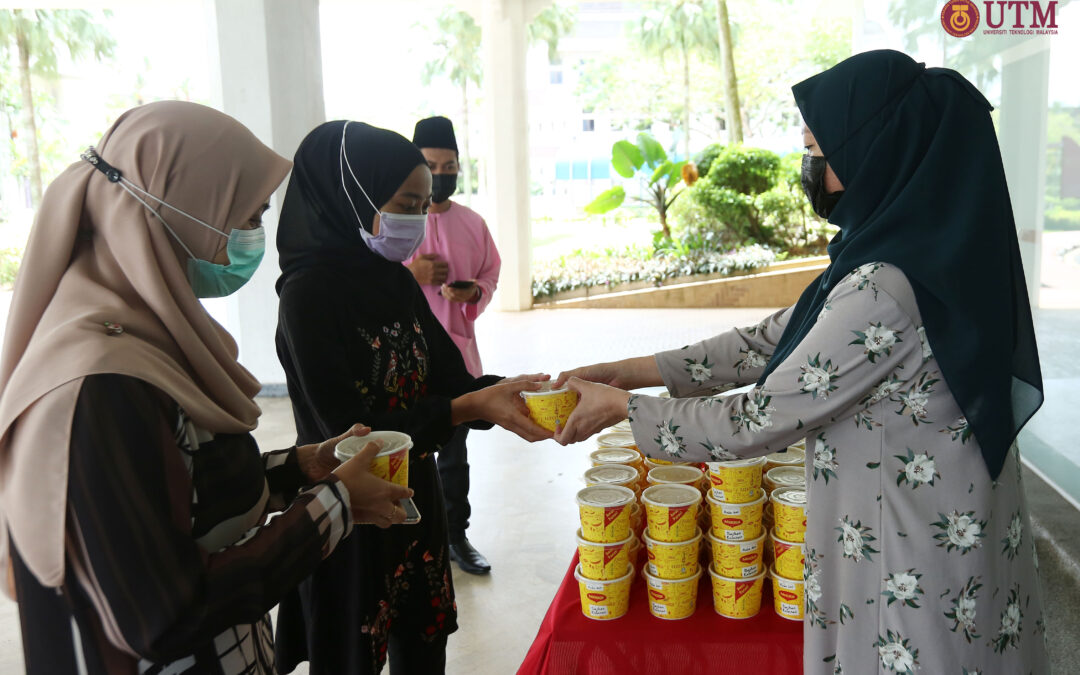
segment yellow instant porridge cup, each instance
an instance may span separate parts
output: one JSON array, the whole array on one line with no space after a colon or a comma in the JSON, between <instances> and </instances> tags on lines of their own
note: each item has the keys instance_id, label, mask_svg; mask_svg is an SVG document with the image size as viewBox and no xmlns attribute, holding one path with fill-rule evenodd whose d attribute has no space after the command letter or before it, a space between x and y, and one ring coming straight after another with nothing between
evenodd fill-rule
<instances>
[{"instance_id":1,"label":"yellow instant porridge cup","mask_svg":"<svg viewBox=\"0 0 1080 675\"><path fill-rule=\"evenodd\" d=\"M629 549L629 559L632 566L637 569L638 562L640 557L640 551L642 547L641 539L636 535L631 538Z\"/></svg>"},{"instance_id":2,"label":"yellow instant porridge cup","mask_svg":"<svg viewBox=\"0 0 1080 675\"><path fill-rule=\"evenodd\" d=\"M643 465L640 454L635 450L631 448L622 448L613 447L609 448L601 448L590 453L590 461L593 467L605 464L619 464L631 466L636 470L641 469Z\"/></svg>"},{"instance_id":3,"label":"yellow instant porridge cup","mask_svg":"<svg viewBox=\"0 0 1080 675\"><path fill-rule=\"evenodd\" d=\"M530 418L540 426L549 431L556 431L556 424L565 425L567 419L575 408L578 402L578 393L567 388L551 389L551 382L543 382L540 391L522 391L521 394L529 411Z\"/></svg>"},{"instance_id":4,"label":"yellow instant porridge cup","mask_svg":"<svg viewBox=\"0 0 1080 675\"><path fill-rule=\"evenodd\" d=\"M801 466L805 464L805 451L802 447L791 446L785 450L766 455L766 463L763 471L767 472L773 468L780 466Z\"/></svg>"},{"instance_id":5,"label":"yellow instant porridge cup","mask_svg":"<svg viewBox=\"0 0 1080 675\"><path fill-rule=\"evenodd\" d=\"M658 541L650 537L648 529L644 532L643 537L647 554L646 568L651 575L664 579L682 579L694 575L699 569L699 554L702 535L700 528L692 539L680 542L668 542Z\"/></svg>"},{"instance_id":6,"label":"yellow instant porridge cup","mask_svg":"<svg viewBox=\"0 0 1080 675\"><path fill-rule=\"evenodd\" d=\"M762 519L765 500L764 490L757 488L757 494L753 500L743 503L727 503L715 500L711 493L706 496L711 516L711 532L716 538L726 541L741 541L755 539L763 533Z\"/></svg>"},{"instance_id":7,"label":"yellow instant porridge cup","mask_svg":"<svg viewBox=\"0 0 1080 675\"><path fill-rule=\"evenodd\" d=\"M709 572L711 578L714 609L719 615L729 618L738 619L750 618L758 614L760 610L765 574L764 570L755 575L747 578L732 578L722 575L715 568L710 568Z\"/></svg>"},{"instance_id":8,"label":"yellow instant porridge cup","mask_svg":"<svg viewBox=\"0 0 1080 675\"><path fill-rule=\"evenodd\" d=\"M774 506L774 534L785 541L796 542L801 542L805 540L807 495L805 488L779 488L771 494L771 500Z\"/></svg>"},{"instance_id":9,"label":"yellow instant porridge cup","mask_svg":"<svg viewBox=\"0 0 1080 675\"><path fill-rule=\"evenodd\" d=\"M717 501L732 503L740 503L752 501L757 498L762 479L762 469L766 461L764 457L757 458L708 463L712 497Z\"/></svg>"},{"instance_id":10,"label":"yellow instant porridge cup","mask_svg":"<svg viewBox=\"0 0 1080 675\"><path fill-rule=\"evenodd\" d=\"M763 485L769 494L774 490L786 487L805 487L805 470L803 465L796 466L778 466L766 471L763 478Z\"/></svg>"},{"instance_id":11,"label":"yellow instant porridge cup","mask_svg":"<svg viewBox=\"0 0 1080 675\"><path fill-rule=\"evenodd\" d=\"M752 540L740 541L727 541L717 538L710 533L707 538L711 546L712 553L711 562L713 568L721 575L728 578L743 579L754 577L767 570L764 560L766 538L764 534Z\"/></svg>"},{"instance_id":12,"label":"yellow instant porridge cup","mask_svg":"<svg viewBox=\"0 0 1080 675\"><path fill-rule=\"evenodd\" d=\"M605 485L598 485L585 488L577 493L582 537L589 541L601 543L622 541L630 535L630 512L634 497L633 491L624 487Z\"/></svg>"},{"instance_id":13,"label":"yellow instant porridge cup","mask_svg":"<svg viewBox=\"0 0 1080 675\"><path fill-rule=\"evenodd\" d=\"M579 564L575 570L575 577L578 582L582 612L588 618L596 620L610 620L619 618L625 615L628 610L631 583L633 578L634 568L627 566L625 574L615 579L607 580L595 580L584 577Z\"/></svg>"},{"instance_id":14,"label":"yellow instant porridge cup","mask_svg":"<svg viewBox=\"0 0 1080 675\"><path fill-rule=\"evenodd\" d=\"M622 541L602 543L592 542L582 537L580 528L577 533L580 568L584 577L593 580L608 580L618 578L626 573L626 568L630 563L630 553L631 543L634 538L632 533Z\"/></svg>"},{"instance_id":15,"label":"yellow instant porridge cup","mask_svg":"<svg viewBox=\"0 0 1080 675\"><path fill-rule=\"evenodd\" d=\"M395 431L371 431L367 435L350 437L335 445L334 457L343 462L351 458L370 442L374 441L379 444L381 449L371 463L370 472L377 477L402 486L408 486L409 463L409 450L414 446L410 436L404 433Z\"/></svg>"},{"instance_id":16,"label":"yellow instant porridge cup","mask_svg":"<svg viewBox=\"0 0 1080 675\"><path fill-rule=\"evenodd\" d=\"M788 579L781 576L774 569L771 574L773 589L774 608L777 614L786 619L798 621L802 621L804 616L804 581L800 579Z\"/></svg>"},{"instance_id":17,"label":"yellow instant porridge cup","mask_svg":"<svg viewBox=\"0 0 1080 675\"><path fill-rule=\"evenodd\" d=\"M774 571L780 576L788 579L799 580L803 579L805 554L805 544L801 542L792 542L781 539L773 532L771 537L774 556Z\"/></svg>"},{"instance_id":18,"label":"yellow instant porridge cup","mask_svg":"<svg viewBox=\"0 0 1080 675\"><path fill-rule=\"evenodd\" d=\"M654 540L670 542L685 541L694 537L698 530L697 516L702 498L701 493L694 487L676 484L665 484L649 487L642 493L641 502L645 510L648 531Z\"/></svg>"},{"instance_id":19,"label":"yellow instant porridge cup","mask_svg":"<svg viewBox=\"0 0 1080 675\"><path fill-rule=\"evenodd\" d=\"M687 618L694 613L696 606L698 584L701 574L700 568L694 575L683 579L667 580L651 575L646 567L643 571L646 581L646 589L648 594L650 606L650 613L654 616L662 619L675 620Z\"/></svg>"}]
</instances>

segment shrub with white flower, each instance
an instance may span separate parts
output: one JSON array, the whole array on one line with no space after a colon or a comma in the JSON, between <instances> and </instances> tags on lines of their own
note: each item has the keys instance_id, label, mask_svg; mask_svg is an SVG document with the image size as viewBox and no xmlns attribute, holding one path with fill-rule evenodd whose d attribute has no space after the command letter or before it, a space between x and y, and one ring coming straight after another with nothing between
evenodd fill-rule
<instances>
[{"instance_id":1,"label":"shrub with white flower","mask_svg":"<svg viewBox=\"0 0 1080 675\"><path fill-rule=\"evenodd\" d=\"M821 476L827 485L830 477L836 478L838 465L835 456L835 448L828 445L825 441L825 436L822 432L815 440L813 464L813 479L816 480Z\"/></svg>"},{"instance_id":2,"label":"shrub with white flower","mask_svg":"<svg viewBox=\"0 0 1080 675\"><path fill-rule=\"evenodd\" d=\"M1006 532L1006 536L1001 540L1004 546L1002 550L1002 554L1007 556L1011 561L1017 555L1022 541L1022 519L1019 509L1012 517Z\"/></svg>"},{"instance_id":3,"label":"shrub with white flower","mask_svg":"<svg viewBox=\"0 0 1080 675\"><path fill-rule=\"evenodd\" d=\"M864 559L872 561L871 555L880 552L876 549L872 548L871 543L877 540L871 533L871 528L862 526L860 521L851 522L847 515L840 519L841 526L833 529L841 533L837 540L842 545L844 557L860 562Z\"/></svg>"},{"instance_id":4,"label":"shrub with white flower","mask_svg":"<svg viewBox=\"0 0 1080 675\"><path fill-rule=\"evenodd\" d=\"M934 480L940 476L936 469L934 458L926 453L914 453L911 448L907 448L907 455L894 455L904 466L899 470L896 482L898 486L906 483L911 485L912 489L916 489L921 485L934 485Z\"/></svg>"},{"instance_id":5,"label":"shrub with white flower","mask_svg":"<svg viewBox=\"0 0 1080 675\"><path fill-rule=\"evenodd\" d=\"M952 607L944 613L945 617L953 621L953 625L948 629L954 632L962 631L966 641L970 643L974 639L981 637L976 630L976 604L978 591L982 586L979 582L979 577L974 576L969 579L952 600Z\"/></svg>"},{"instance_id":6,"label":"shrub with white flower","mask_svg":"<svg viewBox=\"0 0 1080 675\"><path fill-rule=\"evenodd\" d=\"M886 636L879 636L875 646L877 647L882 664L887 670L898 673L913 673L918 663L918 650L913 648L909 640L903 638L901 634L888 630Z\"/></svg>"},{"instance_id":7,"label":"shrub with white flower","mask_svg":"<svg viewBox=\"0 0 1080 675\"><path fill-rule=\"evenodd\" d=\"M677 430L681 427L673 424L673 420L669 420L657 425L658 437L653 440L658 446L661 451L673 456L678 457L685 453L686 448L682 437L677 434Z\"/></svg>"},{"instance_id":8,"label":"shrub with white flower","mask_svg":"<svg viewBox=\"0 0 1080 675\"><path fill-rule=\"evenodd\" d=\"M688 358L684 359L685 363L684 369L689 374L691 381L697 384L704 383L712 378L711 367L715 364L709 363L707 354L700 362Z\"/></svg>"},{"instance_id":9,"label":"shrub with white flower","mask_svg":"<svg viewBox=\"0 0 1080 675\"><path fill-rule=\"evenodd\" d=\"M737 424L736 434L744 428L754 434L773 425L771 414L776 409L771 406L771 396L766 395L759 390L755 390L752 395L748 395L743 404L742 410L731 416L730 420Z\"/></svg>"},{"instance_id":10,"label":"shrub with white flower","mask_svg":"<svg viewBox=\"0 0 1080 675\"><path fill-rule=\"evenodd\" d=\"M923 576L912 568L904 572L891 573L885 580L887 589L881 593L887 598L887 605L891 606L895 602L914 608L919 608L918 597L924 593L919 584L919 579Z\"/></svg>"},{"instance_id":11,"label":"shrub with white flower","mask_svg":"<svg viewBox=\"0 0 1080 675\"><path fill-rule=\"evenodd\" d=\"M879 356L889 356L894 345L903 341L900 337L901 331L895 331L879 323L869 323L865 331L852 331L857 337L848 345L860 345L864 347L864 352L870 363L875 363Z\"/></svg>"},{"instance_id":12,"label":"shrub with white flower","mask_svg":"<svg viewBox=\"0 0 1080 675\"><path fill-rule=\"evenodd\" d=\"M932 527L936 527L943 531L934 534L933 538L940 542L936 545L945 547L947 552L959 549L962 555L981 545L981 539L985 537L986 520L979 521L975 519L974 510L963 513L954 510L948 515L939 513L940 520L930 524Z\"/></svg>"},{"instance_id":13,"label":"shrub with white flower","mask_svg":"<svg viewBox=\"0 0 1080 675\"><path fill-rule=\"evenodd\" d=\"M742 348L739 352L742 358L734 364L737 374L741 374L744 369L748 370L752 370L765 367L768 362L768 358L754 350L747 348Z\"/></svg>"},{"instance_id":14,"label":"shrub with white flower","mask_svg":"<svg viewBox=\"0 0 1080 675\"><path fill-rule=\"evenodd\" d=\"M991 644L996 652L1003 653L1006 649L1019 647L1021 637L1023 613L1019 601L1019 585L1017 584L1010 591L1006 605L1001 615L1000 624L997 635L991 640Z\"/></svg>"},{"instance_id":15,"label":"shrub with white flower","mask_svg":"<svg viewBox=\"0 0 1080 675\"><path fill-rule=\"evenodd\" d=\"M833 366L830 358L822 365L819 352L813 357L809 357L806 365L799 366L802 372L798 379L803 393L809 393L815 399L820 395L824 400L829 394L838 388L833 382L838 379L838 366Z\"/></svg>"}]
</instances>

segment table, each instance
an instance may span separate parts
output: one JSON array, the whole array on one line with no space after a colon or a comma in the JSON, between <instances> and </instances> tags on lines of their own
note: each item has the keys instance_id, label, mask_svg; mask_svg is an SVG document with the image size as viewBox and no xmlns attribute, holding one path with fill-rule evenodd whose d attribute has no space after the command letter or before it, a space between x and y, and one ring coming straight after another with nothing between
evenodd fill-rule
<instances>
[{"instance_id":1,"label":"table","mask_svg":"<svg viewBox=\"0 0 1080 675\"><path fill-rule=\"evenodd\" d=\"M578 585L573 573L578 560L576 553L518 673L524 675L696 675L707 672L711 675L766 673L772 675L802 675L802 623L781 618L773 612L769 583L765 585L762 608L758 616L743 620L723 618L714 612L711 594L711 582L706 570L699 582L697 609L691 617L676 622L655 618L649 612L644 581L640 573L635 577L628 614L616 620L598 621L586 618L581 612Z\"/></svg>"}]
</instances>

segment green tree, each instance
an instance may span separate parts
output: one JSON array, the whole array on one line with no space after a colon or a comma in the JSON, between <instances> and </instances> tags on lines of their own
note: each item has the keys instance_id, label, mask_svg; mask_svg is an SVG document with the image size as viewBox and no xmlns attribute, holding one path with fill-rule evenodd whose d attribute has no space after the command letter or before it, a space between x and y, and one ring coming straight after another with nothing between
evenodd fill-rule
<instances>
[{"instance_id":1,"label":"green tree","mask_svg":"<svg viewBox=\"0 0 1080 675\"><path fill-rule=\"evenodd\" d=\"M727 125L729 143L743 143L743 130L736 72L734 61L733 44L726 0L717 0L717 25L721 67L723 75L725 108L725 117Z\"/></svg>"},{"instance_id":2,"label":"green tree","mask_svg":"<svg viewBox=\"0 0 1080 675\"><path fill-rule=\"evenodd\" d=\"M92 14L83 10L15 10L0 10L0 45L6 57L13 51L17 57L21 98L21 123L26 144L33 206L40 203L42 193L41 162L32 76L54 80L59 77L57 57L57 48L60 44L66 47L71 58L76 61L90 54L98 61L112 56L116 43L103 25L96 23Z\"/></svg>"},{"instance_id":3,"label":"green tree","mask_svg":"<svg viewBox=\"0 0 1080 675\"><path fill-rule=\"evenodd\" d=\"M558 44L561 39L572 32L576 24L576 12L574 8L558 4L554 4L542 10L529 24L527 30L529 42L533 44L543 42L547 45L549 63L556 63L558 59Z\"/></svg>"},{"instance_id":4,"label":"green tree","mask_svg":"<svg viewBox=\"0 0 1080 675\"><path fill-rule=\"evenodd\" d=\"M460 90L462 111L461 156L459 164L462 172L466 204L470 202L473 189L473 177L471 157L469 147L469 98L470 84L479 86L483 76L480 51L481 41L481 28L469 13L447 8L436 20L434 45L441 50L441 54L425 65L421 81L428 86L438 76L445 76Z\"/></svg>"},{"instance_id":5,"label":"green tree","mask_svg":"<svg viewBox=\"0 0 1080 675\"><path fill-rule=\"evenodd\" d=\"M683 91L682 126L684 134L684 157L690 157L689 145L691 110L691 59L694 54L704 53L710 55L719 55L718 31L712 14L706 11L703 0L670 0L655 3L646 11L633 31L634 38L643 50L662 59L670 52L676 52L681 62Z\"/></svg>"}]
</instances>

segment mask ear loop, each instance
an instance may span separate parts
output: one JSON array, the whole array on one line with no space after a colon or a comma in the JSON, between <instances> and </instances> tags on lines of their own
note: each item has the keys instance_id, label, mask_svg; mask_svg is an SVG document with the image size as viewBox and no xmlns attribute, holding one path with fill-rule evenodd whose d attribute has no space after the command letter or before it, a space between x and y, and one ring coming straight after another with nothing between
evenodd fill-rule
<instances>
[{"instance_id":1,"label":"mask ear loop","mask_svg":"<svg viewBox=\"0 0 1080 675\"><path fill-rule=\"evenodd\" d=\"M341 172L341 182L344 193L348 200L356 218L360 226L359 228L362 238L366 241L374 236L367 232L352 200L345 182L345 169L347 168L350 176L356 185L377 214L381 214L380 210L373 202L360 182L356 177L353 171L346 152L346 130L350 122L345 122L342 129L342 135L339 156L339 168Z\"/></svg>"}]
</instances>

